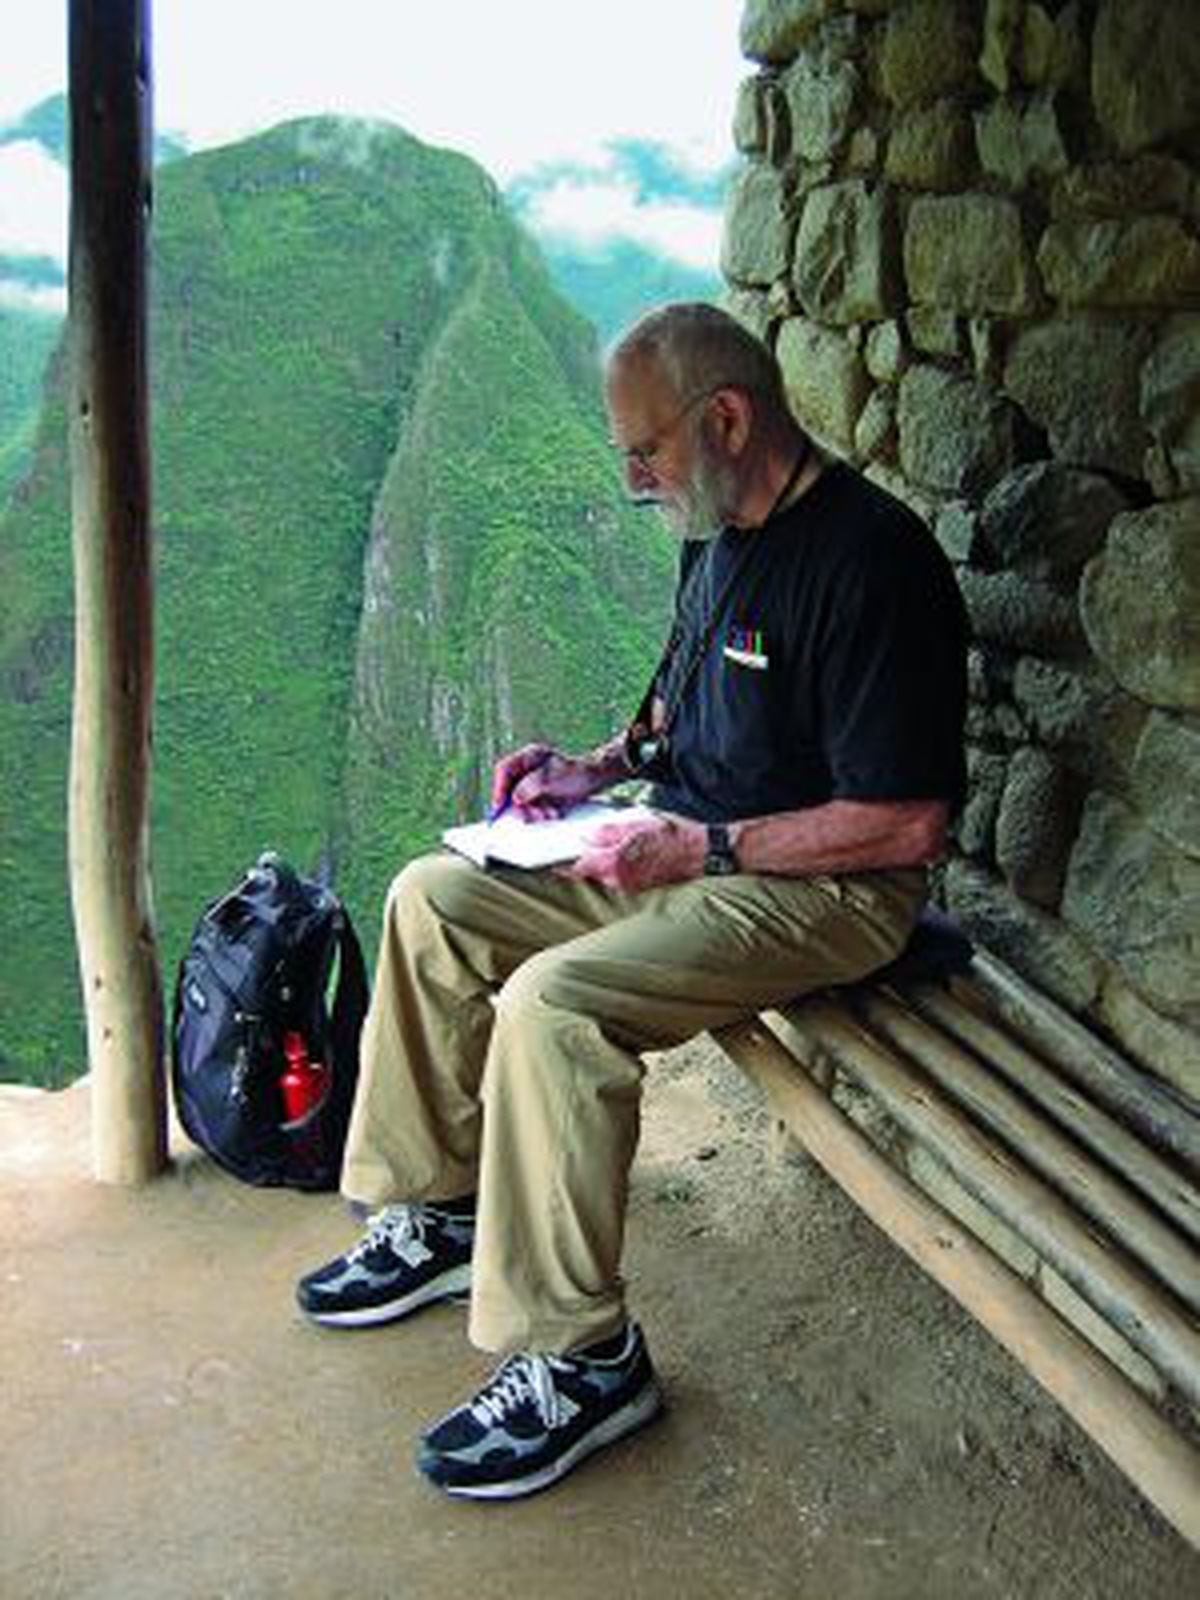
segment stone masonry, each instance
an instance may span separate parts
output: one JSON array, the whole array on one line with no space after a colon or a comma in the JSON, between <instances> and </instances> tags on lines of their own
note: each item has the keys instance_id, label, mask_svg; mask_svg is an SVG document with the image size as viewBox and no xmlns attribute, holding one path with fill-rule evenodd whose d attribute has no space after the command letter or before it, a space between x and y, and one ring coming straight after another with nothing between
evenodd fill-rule
<instances>
[{"instance_id":1,"label":"stone masonry","mask_svg":"<svg viewBox=\"0 0 1200 1600\"><path fill-rule=\"evenodd\" d=\"M975 631L969 737L972 790L940 888L950 908L1001 956L1098 1028L1149 1070L1200 1102L1200 15L1174 0L746 0L740 44L755 70L739 91L733 133L742 161L728 198L723 262L730 308L777 349L797 415L821 442L919 509L956 565Z\"/></svg>"}]
</instances>

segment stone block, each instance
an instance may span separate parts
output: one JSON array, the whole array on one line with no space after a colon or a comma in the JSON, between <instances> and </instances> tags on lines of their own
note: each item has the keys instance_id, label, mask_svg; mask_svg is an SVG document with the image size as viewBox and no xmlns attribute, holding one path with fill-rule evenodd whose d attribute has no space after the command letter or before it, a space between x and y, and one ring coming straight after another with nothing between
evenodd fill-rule
<instances>
[{"instance_id":1,"label":"stone block","mask_svg":"<svg viewBox=\"0 0 1200 1600\"><path fill-rule=\"evenodd\" d=\"M1003 326L992 318L976 317L968 321L968 339L972 363L976 376L998 387L1001 379L1004 340Z\"/></svg>"},{"instance_id":2,"label":"stone block","mask_svg":"<svg viewBox=\"0 0 1200 1600\"><path fill-rule=\"evenodd\" d=\"M866 339L864 355L868 371L875 382L894 384L904 371L907 359L903 336L899 322L892 320L880 323L871 329Z\"/></svg>"},{"instance_id":3,"label":"stone block","mask_svg":"<svg viewBox=\"0 0 1200 1600\"><path fill-rule=\"evenodd\" d=\"M995 851L997 863L1011 889L1022 898L1052 911L1061 898L1069 855L1078 822L1081 800L1078 781L1061 763L1055 761L1043 750L1028 745L1012 754L996 821Z\"/></svg>"},{"instance_id":4,"label":"stone block","mask_svg":"<svg viewBox=\"0 0 1200 1600\"><path fill-rule=\"evenodd\" d=\"M857 422L854 435L854 448L856 456L861 460L880 458L891 459L895 451L895 396L889 388L876 388L869 396Z\"/></svg>"},{"instance_id":5,"label":"stone block","mask_svg":"<svg viewBox=\"0 0 1200 1600\"><path fill-rule=\"evenodd\" d=\"M900 299L895 223L886 191L870 188L858 179L813 189L806 198L797 234L793 278L797 296L805 312L818 320L839 326L886 317Z\"/></svg>"},{"instance_id":6,"label":"stone block","mask_svg":"<svg viewBox=\"0 0 1200 1600\"><path fill-rule=\"evenodd\" d=\"M1027 1280L1034 1279L1039 1263L1039 1257L1017 1232L973 1196L954 1176L948 1166L920 1145L912 1144L907 1153L906 1166L912 1179L926 1194L955 1218L973 1235L1014 1271Z\"/></svg>"},{"instance_id":7,"label":"stone block","mask_svg":"<svg viewBox=\"0 0 1200 1600\"><path fill-rule=\"evenodd\" d=\"M1024 6L1024 0L987 0L984 18L983 35L979 59L979 70L988 83L1002 94L1007 93L1014 80L1015 63L1021 38Z\"/></svg>"},{"instance_id":8,"label":"stone block","mask_svg":"<svg viewBox=\"0 0 1200 1600\"><path fill-rule=\"evenodd\" d=\"M891 181L910 188L935 190L962 189L968 185L976 169L975 149L970 120L966 108L951 100L938 100L931 105L910 109L898 118L889 137L884 170Z\"/></svg>"},{"instance_id":9,"label":"stone block","mask_svg":"<svg viewBox=\"0 0 1200 1600\"><path fill-rule=\"evenodd\" d=\"M1185 1095L1200 1109L1200 1030L1179 1022L1157 1011L1118 977L1110 976L1105 982L1097 1007L1097 1015L1125 1051L1154 1077Z\"/></svg>"},{"instance_id":10,"label":"stone block","mask_svg":"<svg viewBox=\"0 0 1200 1600\"><path fill-rule=\"evenodd\" d=\"M1166 1385L1154 1366L1120 1333L1106 1320L1048 1263L1042 1261L1039 1273L1039 1289L1046 1302L1079 1332L1094 1347L1117 1367L1141 1390L1156 1400L1165 1399L1167 1391Z\"/></svg>"},{"instance_id":11,"label":"stone block","mask_svg":"<svg viewBox=\"0 0 1200 1600\"><path fill-rule=\"evenodd\" d=\"M994 101L975 114L975 138L980 162L984 171L1012 189L1024 189L1033 179L1052 177L1067 170L1069 160L1056 102L1052 96L1041 95L1024 104L1008 99Z\"/></svg>"},{"instance_id":12,"label":"stone block","mask_svg":"<svg viewBox=\"0 0 1200 1600\"><path fill-rule=\"evenodd\" d=\"M1140 409L1142 418L1162 453L1165 471L1176 492L1200 492L1200 313L1182 313L1166 320L1142 372Z\"/></svg>"},{"instance_id":13,"label":"stone block","mask_svg":"<svg viewBox=\"0 0 1200 1600\"><path fill-rule=\"evenodd\" d=\"M979 49L979 19L975 5L968 0L905 0L890 12L885 27L879 62L880 87L886 98L900 107L937 98L978 83L976 60Z\"/></svg>"},{"instance_id":14,"label":"stone block","mask_svg":"<svg viewBox=\"0 0 1200 1600\"><path fill-rule=\"evenodd\" d=\"M995 826L1007 771L1006 756L972 746L968 750L968 797L952 830L961 853L973 858L990 858L994 851Z\"/></svg>"},{"instance_id":15,"label":"stone block","mask_svg":"<svg viewBox=\"0 0 1200 1600\"><path fill-rule=\"evenodd\" d=\"M1020 211L1013 201L983 193L944 197L921 197L911 205L904 235L904 266L911 299L968 315L987 314L1022 316L1032 313L1038 302L1036 275L1024 236Z\"/></svg>"},{"instance_id":16,"label":"stone block","mask_svg":"<svg viewBox=\"0 0 1200 1600\"><path fill-rule=\"evenodd\" d=\"M1021 449L1019 417L1015 409L988 386L970 378L925 365L910 367L900 382L898 414L900 464L904 473L919 485L954 495L969 495L982 491L1016 463Z\"/></svg>"},{"instance_id":17,"label":"stone block","mask_svg":"<svg viewBox=\"0 0 1200 1600\"><path fill-rule=\"evenodd\" d=\"M1102 128L1121 151L1133 152L1192 131L1200 121L1200 33L1194 8L1175 0L1101 0L1093 32L1091 78L1094 109Z\"/></svg>"},{"instance_id":18,"label":"stone block","mask_svg":"<svg viewBox=\"0 0 1200 1600\"><path fill-rule=\"evenodd\" d=\"M1068 658L1081 654L1083 641L1074 598L1053 585L1012 572L989 573L967 568L958 576L976 640L1014 652Z\"/></svg>"},{"instance_id":19,"label":"stone block","mask_svg":"<svg viewBox=\"0 0 1200 1600\"><path fill-rule=\"evenodd\" d=\"M1200 760L1200 720L1155 711L1148 717L1136 749L1132 771L1132 792L1137 806L1151 828L1180 851L1200 861Z\"/></svg>"},{"instance_id":20,"label":"stone block","mask_svg":"<svg viewBox=\"0 0 1200 1600\"><path fill-rule=\"evenodd\" d=\"M1123 687L1152 706L1200 711L1200 497L1118 515L1110 527L1104 551L1087 565L1080 590L1081 616L1091 647Z\"/></svg>"},{"instance_id":21,"label":"stone block","mask_svg":"<svg viewBox=\"0 0 1200 1600\"><path fill-rule=\"evenodd\" d=\"M787 271L795 222L789 212L782 175L774 167L756 161L743 167L732 182L727 201L722 246L721 265L724 275L738 285L766 285Z\"/></svg>"},{"instance_id":22,"label":"stone block","mask_svg":"<svg viewBox=\"0 0 1200 1600\"><path fill-rule=\"evenodd\" d=\"M936 501L932 499L888 463L875 460L863 467L864 476L905 505L927 525L931 525L936 514Z\"/></svg>"},{"instance_id":23,"label":"stone block","mask_svg":"<svg viewBox=\"0 0 1200 1600\"><path fill-rule=\"evenodd\" d=\"M1022 81L1030 87L1080 91L1085 87L1087 67L1087 44L1083 11L1079 0L1071 0L1065 5L1055 7L1057 14L1052 17L1046 7L1033 0L1025 7L1021 36L1017 52L1018 73Z\"/></svg>"},{"instance_id":24,"label":"stone block","mask_svg":"<svg viewBox=\"0 0 1200 1600\"><path fill-rule=\"evenodd\" d=\"M848 169L855 174L869 174L874 172L879 163L879 140L874 130L868 126L860 125L851 135L845 158Z\"/></svg>"},{"instance_id":25,"label":"stone block","mask_svg":"<svg viewBox=\"0 0 1200 1600\"><path fill-rule=\"evenodd\" d=\"M791 148L803 161L820 163L831 160L844 148L855 122L854 112L861 91L861 77L858 67L840 49L841 34L825 29L819 46L804 50L784 75L781 82L788 109L791 131Z\"/></svg>"},{"instance_id":26,"label":"stone block","mask_svg":"<svg viewBox=\"0 0 1200 1600\"><path fill-rule=\"evenodd\" d=\"M1050 194L1051 215L1057 219L1085 218L1120 219L1151 213L1174 215L1186 221L1193 219L1192 176L1184 162L1162 153L1146 153L1126 161L1093 163L1074 166L1055 181Z\"/></svg>"},{"instance_id":27,"label":"stone block","mask_svg":"<svg viewBox=\"0 0 1200 1600\"><path fill-rule=\"evenodd\" d=\"M843 336L804 319L793 317L783 322L775 347L790 404L800 423L820 441L843 453L852 451L855 426L872 385L860 356Z\"/></svg>"},{"instance_id":28,"label":"stone block","mask_svg":"<svg viewBox=\"0 0 1200 1600\"><path fill-rule=\"evenodd\" d=\"M957 858L949 864L944 879L947 907L974 940L984 943L1002 960L1069 1009L1080 1013L1089 1007L1098 994L1104 967L1087 945L1058 918L1022 901L997 879L972 864Z\"/></svg>"},{"instance_id":29,"label":"stone block","mask_svg":"<svg viewBox=\"0 0 1200 1600\"><path fill-rule=\"evenodd\" d=\"M1029 728L1040 742L1063 753L1075 771L1088 775L1093 782L1125 785L1148 713L1146 706L1124 692L1096 662L1082 669L1026 655L1017 661L1012 682L1013 700Z\"/></svg>"},{"instance_id":30,"label":"stone block","mask_svg":"<svg viewBox=\"0 0 1200 1600\"><path fill-rule=\"evenodd\" d=\"M913 306L907 314L905 320L911 342L915 349L925 354L954 358L961 354L963 342L960 320L954 312L934 306Z\"/></svg>"},{"instance_id":31,"label":"stone block","mask_svg":"<svg viewBox=\"0 0 1200 1600\"><path fill-rule=\"evenodd\" d=\"M1097 789L1087 799L1077 840L1072 851L1062 905L1064 919L1116 965L1132 986L1171 1014L1182 1015L1189 1009L1200 1018L1200 944L1195 933L1200 924L1200 863L1171 848L1149 829L1143 816L1115 797Z\"/></svg>"},{"instance_id":32,"label":"stone block","mask_svg":"<svg viewBox=\"0 0 1200 1600\"><path fill-rule=\"evenodd\" d=\"M1063 461L1139 477L1149 436L1140 416L1141 367L1152 341L1152 329L1084 313L1059 318L1016 332L1010 344L1003 375L1004 388L1048 435L1054 454Z\"/></svg>"},{"instance_id":33,"label":"stone block","mask_svg":"<svg viewBox=\"0 0 1200 1600\"><path fill-rule=\"evenodd\" d=\"M1027 736L1027 731L1015 707L1002 700L994 703L969 705L967 717L967 739L987 748L1010 751L1019 747Z\"/></svg>"},{"instance_id":34,"label":"stone block","mask_svg":"<svg viewBox=\"0 0 1200 1600\"><path fill-rule=\"evenodd\" d=\"M740 24L739 37L741 52L750 60L776 64L789 61L829 15L839 9L835 0L746 0Z\"/></svg>"},{"instance_id":35,"label":"stone block","mask_svg":"<svg viewBox=\"0 0 1200 1600\"><path fill-rule=\"evenodd\" d=\"M1108 528L1115 516L1129 507L1129 498L1106 477L1081 469L1043 461L1017 467L991 490L981 508L979 526L986 547L999 565L1018 568L1032 575L1051 577L1073 574L1102 548Z\"/></svg>"},{"instance_id":36,"label":"stone block","mask_svg":"<svg viewBox=\"0 0 1200 1600\"><path fill-rule=\"evenodd\" d=\"M765 105L766 84L763 78L756 76L744 80L739 84L736 96L732 128L734 142L737 149L747 155L761 154L767 150L767 119Z\"/></svg>"},{"instance_id":37,"label":"stone block","mask_svg":"<svg viewBox=\"0 0 1200 1600\"><path fill-rule=\"evenodd\" d=\"M761 289L741 289L733 288L726 291L721 298L721 306L764 342L769 343L774 318L768 293Z\"/></svg>"},{"instance_id":38,"label":"stone block","mask_svg":"<svg viewBox=\"0 0 1200 1600\"><path fill-rule=\"evenodd\" d=\"M1120 220L1058 220L1048 225L1037 248L1037 263L1047 294L1069 307L1088 306L1115 308L1175 308L1200 301L1200 244L1175 217L1156 215Z\"/></svg>"},{"instance_id":39,"label":"stone block","mask_svg":"<svg viewBox=\"0 0 1200 1600\"><path fill-rule=\"evenodd\" d=\"M971 502L964 500L955 500L944 506L938 513L934 527L935 536L947 557L956 564L962 564L971 560L976 548L977 532L977 517Z\"/></svg>"}]
</instances>

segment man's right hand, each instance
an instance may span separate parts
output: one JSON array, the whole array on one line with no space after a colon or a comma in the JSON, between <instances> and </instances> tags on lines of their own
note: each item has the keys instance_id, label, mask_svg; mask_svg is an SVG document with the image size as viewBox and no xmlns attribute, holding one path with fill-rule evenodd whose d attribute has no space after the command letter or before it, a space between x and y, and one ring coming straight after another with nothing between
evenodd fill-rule
<instances>
[{"instance_id":1,"label":"man's right hand","mask_svg":"<svg viewBox=\"0 0 1200 1600\"><path fill-rule=\"evenodd\" d=\"M542 820L555 817L604 786L609 780L589 758L568 756L547 745L534 743L524 746L502 758L493 769L490 814L493 818L509 807L525 820Z\"/></svg>"}]
</instances>

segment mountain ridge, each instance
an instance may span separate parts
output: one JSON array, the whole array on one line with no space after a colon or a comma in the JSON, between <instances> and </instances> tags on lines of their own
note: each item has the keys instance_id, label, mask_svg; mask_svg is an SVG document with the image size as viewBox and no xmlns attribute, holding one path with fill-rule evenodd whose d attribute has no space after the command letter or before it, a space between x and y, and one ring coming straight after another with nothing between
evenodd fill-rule
<instances>
[{"instance_id":1,"label":"mountain ridge","mask_svg":"<svg viewBox=\"0 0 1200 1600\"><path fill-rule=\"evenodd\" d=\"M159 174L154 238L152 326L159 657L152 834L161 953L168 978L199 909L268 845L309 869L328 860L370 945L387 881L400 862L481 803L484 773L504 743L538 735L583 744L605 737L637 700L665 618L673 559L671 538L628 508L604 436L594 333L557 293L536 247L513 223L493 182L467 157L433 149L387 125L307 117L171 164ZM0 574L13 601L0 621L0 770L4 792L21 798L0 819L0 1071L56 1083L81 1070L80 1018L65 892L63 792L69 724L70 564L61 378L49 386L31 466L0 518Z\"/></svg>"}]
</instances>

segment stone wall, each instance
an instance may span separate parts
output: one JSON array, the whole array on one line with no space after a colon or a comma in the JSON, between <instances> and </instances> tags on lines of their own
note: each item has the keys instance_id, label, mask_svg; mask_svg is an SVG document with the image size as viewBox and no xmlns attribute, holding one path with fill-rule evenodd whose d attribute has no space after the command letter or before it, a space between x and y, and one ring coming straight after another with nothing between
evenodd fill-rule
<instances>
[{"instance_id":1,"label":"stone wall","mask_svg":"<svg viewBox=\"0 0 1200 1600\"><path fill-rule=\"evenodd\" d=\"M747 0L741 46L756 69L739 91L733 133L742 158L727 208L723 263L731 308L777 348L797 414L819 440L920 509L956 565L975 631L969 735L972 787L941 888L948 905L1002 957L1092 1022L1148 1068L1200 1100L1200 78L1200 13L1188 0Z\"/></svg>"}]
</instances>

